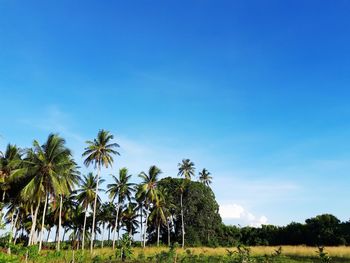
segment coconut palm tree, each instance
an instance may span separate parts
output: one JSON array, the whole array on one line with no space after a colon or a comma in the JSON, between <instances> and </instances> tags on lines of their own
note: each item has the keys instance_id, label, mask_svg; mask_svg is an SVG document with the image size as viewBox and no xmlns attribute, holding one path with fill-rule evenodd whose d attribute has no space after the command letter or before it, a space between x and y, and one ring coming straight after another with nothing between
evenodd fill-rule
<instances>
[{"instance_id":1,"label":"coconut palm tree","mask_svg":"<svg viewBox=\"0 0 350 263\"><path fill-rule=\"evenodd\" d=\"M158 197L153 204L151 212L149 217L150 221L153 221L156 227L157 231L157 246L159 246L160 229L161 225L165 224L167 221L167 217L168 211L163 193L160 191L158 191Z\"/></svg>"},{"instance_id":2,"label":"coconut palm tree","mask_svg":"<svg viewBox=\"0 0 350 263\"><path fill-rule=\"evenodd\" d=\"M195 170L194 163L188 159L183 159L181 163L178 164L178 168L179 170L178 175L181 176L185 177L185 179L191 180L191 177L193 177L195 172Z\"/></svg>"},{"instance_id":3,"label":"coconut palm tree","mask_svg":"<svg viewBox=\"0 0 350 263\"><path fill-rule=\"evenodd\" d=\"M130 202L122 212L122 223L125 228L125 231L129 234L130 240L130 244L133 235L138 227L139 226L137 218L138 216L136 210L137 212L137 204L135 203Z\"/></svg>"},{"instance_id":4,"label":"coconut palm tree","mask_svg":"<svg viewBox=\"0 0 350 263\"><path fill-rule=\"evenodd\" d=\"M65 145L65 140L57 135L51 133L44 145L40 145L38 141L33 141L33 149L29 152L31 165L30 167L30 171L33 176L29 183L24 188L22 192L27 197L35 197L32 199L37 200L37 210L40 204L40 200L44 199L44 207L42 217L39 247L39 252L42 247L43 234L45 222L45 218L49 195L55 196L55 194L60 193L63 187L62 175L67 172L67 167L71 167L71 152Z\"/></svg>"},{"instance_id":5,"label":"coconut palm tree","mask_svg":"<svg viewBox=\"0 0 350 263\"><path fill-rule=\"evenodd\" d=\"M190 181L192 176L194 176L195 170L194 163L188 159L183 159L181 163L178 164L178 168L179 170L178 175L181 176L185 177L185 181L182 181L179 187L180 197L181 216L182 226L182 248L184 248L185 238L185 229L184 222L183 203L183 194L187 184L187 181Z\"/></svg>"},{"instance_id":6,"label":"coconut palm tree","mask_svg":"<svg viewBox=\"0 0 350 263\"><path fill-rule=\"evenodd\" d=\"M112 244L113 250L115 247L115 238L116 230L118 230L118 238L119 236L119 211L121 206L123 206L125 199L131 200L132 193L134 190L133 186L136 184L134 184L129 182L131 175L128 175L128 169L124 167L124 168L120 169L119 172L119 178L113 175L114 183L110 184L107 185L107 192L109 192L109 196L112 200L113 203L116 199L117 200L116 205L116 209L115 226L113 234L113 246Z\"/></svg>"},{"instance_id":7,"label":"coconut palm tree","mask_svg":"<svg viewBox=\"0 0 350 263\"><path fill-rule=\"evenodd\" d=\"M2 202L5 202L6 193L10 188L10 186L24 176L26 171L22 161L22 150L15 145L8 144L6 148L5 153L0 155L0 189L2 192Z\"/></svg>"},{"instance_id":8,"label":"coconut palm tree","mask_svg":"<svg viewBox=\"0 0 350 263\"><path fill-rule=\"evenodd\" d=\"M62 216L63 198L67 201L71 200L73 203L74 196L71 196L76 184L78 183L79 179L79 173L77 165L73 159L69 159L71 160L67 163L67 166L63 172L62 172L60 180L61 184L59 185L61 186L57 194L58 194L60 199L59 214L58 235L58 240L56 248L58 252L60 249L60 232L62 221ZM66 211L68 208L68 206L65 206Z\"/></svg>"},{"instance_id":9,"label":"coconut palm tree","mask_svg":"<svg viewBox=\"0 0 350 263\"><path fill-rule=\"evenodd\" d=\"M83 157L87 157L85 158L84 163L87 167L91 164L94 164L94 167L97 168L96 191L94 202L93 213L93 223L92 227L90 249L92 254L93 248L96 211L98 190L99 184L99 180L101 168L103 166L107 168L113 164L113 159L112 155L120 154L114 149L120 146L116 143L111 143L111 140L115 137L107 131L101 129L98 133L97 138L92 141L87 141L88 146L85 148L85 152L83 153Z\"/></svg>"},{"instance_id":10,"label":"coconut palm tree","mask_svg":"<svg viewBox=\"0 0 350 263\"><path fill-rule=\"evenodd\" d=\"M143 247L145 247L146 243L146 235L148 220L149 211L151 203L157 199L158 198L157 189L157 184L159 175L162 173L160 169L156 166L154 165L149 168L148 174L144 173L146 172L140 172L139 177L143 180L140 184L139 190L136 195L137 200L139 197L144 196L144 205L146 212L146 217L144 230Z\"/></svg>"},{"instance_id":11,"label":"coconut palm tree","mask_svg":"<svg viewBox=\"0 0 350 263\"><path fill-rule=\"evenodd\" d=\"M86 176L84 175L80 182L80 188L76 190L77 194L77 199L79 203L83 206L84 210L84 221L82 233L82 249L86 248L85 247L85 243L86 227L87 217L89 206L91 207L96 195L97 177L93 175L93 173L89 172ZM97 196L97 202L100 203L101 201L99 196ZM101 179L100 179L101 184L105 180ZM98 190L101 191L101 189Z\"/></svg>"},{"instance_id":12,"label":"coconut palm tree","mask_svg":"<svg viewBox=\"0 0 350 263\"><path fill-rule=\"evenodd\" d=\"M207 186L208 188L212 182L212 177L209 175L211 174L208 170L204 168L200 173L199 171L199 178L200 182Z\"/></svg>"}]
</instances>

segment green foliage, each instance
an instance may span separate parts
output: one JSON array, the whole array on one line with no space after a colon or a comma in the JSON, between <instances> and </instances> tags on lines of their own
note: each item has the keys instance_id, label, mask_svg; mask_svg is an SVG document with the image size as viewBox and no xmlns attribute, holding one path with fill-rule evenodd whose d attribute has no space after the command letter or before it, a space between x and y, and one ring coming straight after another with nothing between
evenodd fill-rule
<instances>
[{"instance_id":1,"label":"green foliage","mask_svg":"<svg viewBox=\"0 0 350 263\"><path fill-rule=\"evenodd\" d=\"M116 254L116 258L120 258L123 262L124 261L131 258L133 254L133 252L131 244L132 240L130 236L126 233L122 235L122 237L120 241L119 240L119 244L117 247Z\"/></svg>"},{"instance_id":2,"label":"green foliage","mask_svg":"<svg viewBox=\"0 0 350 263\"><path fill-rule=\"evenodd\" d=\"M171 216L174 230L171 234L171 241L181 243L181 219L180 198L180 194L179 190L185 181L186 180L186 185L183 192L183 205L184 213L185 237L186 245L191 246L202 246L200 245L214 246L218 245L218 233L220 232L221 218L218 212L219 207L215 199L214 194L210 188L199 182L195 182L182 179L167 177L159 181L158 186L160 188L165 189L164 194L167 205L173 204L169 210ZM166 226L162 224L160 231L160 238L163 244L167 244L168 230ZM150 241L155 243L156 239L156 227L151 225L148 230Z\"/></svg>"},{"instance_id":3,"label":"green foliage","mask_svg":"<svg viewBox=\"0 0 350 263\"><path fill-rule=\"evenodd\" d=\"M10 255L0 252L0 263L20 263L21 261L19 257L15 255Z\"/></svg>"},{"instance_id":4,"label":"green foliage","mask_svg":"<svg viewBox=\"0 0 350 263\"><path fill-rule=\"evenodd\" d=\"M325 252L325 248L321 246L319 248L318 246L318 251L315 252L318 254L318 255L321 263L329 263L331 262L331 258L329 257L327 252Z\"/></svg>"}]
</instances>

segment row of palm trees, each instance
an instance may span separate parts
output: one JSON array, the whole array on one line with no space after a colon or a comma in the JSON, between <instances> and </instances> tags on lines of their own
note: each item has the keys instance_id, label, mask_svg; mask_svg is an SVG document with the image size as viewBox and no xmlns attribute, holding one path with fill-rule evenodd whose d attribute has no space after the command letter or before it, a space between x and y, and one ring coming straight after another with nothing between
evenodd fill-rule
<instances>
[{"instance_id":1,"label":"row of palm trees","mask_svg":"<svg viewBox=\"0 0 350 263\"><path fill-rule=\"evenodd\" d=\"M56 249L60 251L60 242L66 238L60 234L70 232L70 238L76 242L77 248L85 249L86 243L90 241L90 250L93 251L96 233L102 234L102 247L104 242L103 231L107 228L109 241L112 234L112 244L113 250L119 239L120 229L132 236L139 230L142 246L146 247L147 237L147 228L152 224L157 230L157 244L159 245L160 226L166 226L168 230L168 241L170 245L170 237L172 218L169 209L176 204L170 204L166 199L166 189L161 189L158 185L159 177L162 172L157 166L151 166L147 172L142 172L138 175L142 183L136 184L131 182L131 176L126 168L119 169L119 175L112 175L113 182L107 185L106 193L109 197L109 201L103 203L99 194L104 190L99 188L104 181L101 177L101 167L110 168L113 164L114 158L118 153L119 144L113 142L113 135L104 130L100 130L96 138L87 142L87 146L83 152L84 164L88 167L92 166L96 171L96 176L92 173L80 176L79 168L73 158L71 152L66 146L65 140L58 135L50 134L44 144L34 141L32 147L28 149L21 149L14 145L9 144L4 153L0 152L0 186L2 194L1 211L6 211L5 219L10 229L9 243L16 243L19 238L25 238L28 245L39 244L39 252L42 248L44 239L44 232L46 228L48 242L52 227L56 226ZM194 163L187 159L178 164L179 174L185 178L179 190L182 222L182 246L184 246L185 236L184 214L182 201L187 182L195 175ZM209 187L212 178L207 170L203 169L199 174L199 180Z\"/></svg>"}]
</instances>

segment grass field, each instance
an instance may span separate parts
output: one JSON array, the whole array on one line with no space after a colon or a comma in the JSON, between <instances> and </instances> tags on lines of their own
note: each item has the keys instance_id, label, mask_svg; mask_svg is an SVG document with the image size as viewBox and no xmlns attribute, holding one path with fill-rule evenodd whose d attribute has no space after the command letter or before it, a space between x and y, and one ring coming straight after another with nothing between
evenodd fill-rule
<instances>
[{"instance_id":1,"label":"grass field","mask_svg":"<svg viewBox=\"0 0 350 263\"><path fill-rule=\"evenodd\" d=\"M125 262L206 262L224 262L231 263L245 262L268 263L272 262L277 263L294 263L303 262L307 263L326 262L339 263L350 262L350 247L326 247L325 250L332 259L329 261L322 261L318 255L316 247L296 246L283 246L281 256L277 257L271 257L279 247L275 247L258 246L254 247L250 247L250 259L244 257L239 258L236 247L228 248L221 247L217 248L201 247L182 249L177 249L171 253L167 247L147 247L144 249L139 247L133 248L132 257ZM29 258L27 262L52 262L56 263L71 262L86 262L103 263L122 262L116 255L116 252L109 248L99 248L94 250L94 254L91 256L89 251L74 251L74 261L72 250L64 250L58 253L50 250L45 250L39 255ZM24 256L13 256L12 259L1 253L0 258L0 263L4 262L25 262ZM230 258L229 253L233 252Z\"/></svg>"}]
</instances>

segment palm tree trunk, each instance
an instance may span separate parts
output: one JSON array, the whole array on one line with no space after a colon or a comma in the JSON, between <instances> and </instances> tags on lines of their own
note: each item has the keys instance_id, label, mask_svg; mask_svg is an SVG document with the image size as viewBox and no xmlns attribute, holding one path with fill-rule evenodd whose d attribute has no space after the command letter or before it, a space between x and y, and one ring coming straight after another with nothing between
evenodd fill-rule
<instances>
[{"instance_id":1,"label":"palm tree trunk","mask_svg":"<svg viewBox=\"0 0 350 263\"><path fill-rule=\"evenodd\" d=\"M63 198L61 193L60 197L60 201L59 216L58 232L58 239L57 246L56 250L59 251L60 251L60 232L62 221L62 208Z\"/></svg>"},{"instance_id":2,"label":"palm tree trunk","mask_svg":"<svg viewBox=\"0 0 350 263\"><path fill-rule=\"evenodd\" d=\"M50 235L51 231L51 227L48 231L46 243L47 241L48 243Z\"/></svg>"},{"instance_id":3,"label":"palm tree trunk","mask_svg":"<svg viewBox=\"0 0 350 263\"><path fill-rule=\"evenodd\" d=\"M45 197L45 201L42 220L41 230L40 237L39 248L39 252L40 252L42 248L43 232L45 228L44 229L45 218L47 206L48 200L48 192Z\"/></svg>"},{"instance_id":4,"label":"palm tree trunk","mask_svg":"<svg viewBox=\"0 0 350 263\"><path fill-rule=\"evenodd\" d=\"M33 215L33 206L31 206L32 216L32 224L30 233L28 243L29 246L32 245L34 237L35 231L36 226L37 216L39 209L40 205L40 201L38 199L38 204Z\"/></svg>"},{"instance_id":5,"label":"palm tree trunk","mask_svg":"<svg viewBox=\"0 0 350 263\"><path fill-rule=\"evenodd\" d=\"M63 234L62 243L65 239L65 236L67 231L65 227L64 230Z\"/></svg>"},{"instance_id":6,"label":"palm tree trunk","mask_svg":"<svg viewBox=\"0 0 350 263\"><path fill-rule=\"evenodd\" d=\"M102 227L102 231L101 235L102 237L101 248L105 247L104 246L104 231L105 225L103 222Z\"/></svg>"},{"instance_id":7,"label":"palm tree trunk","mask_svg":"<svg viewBox=\"0 0 350 263\"><path fill-rule=\"evenodd\" d=\"M157 233L157 247L159 247L159 243L160 229L160 224L158 224Z\"/></svg>"},{"instance_id":8,"label":"palm tree trunk","mask_svg":"<svg viewBox=\"0 0 350 263\"><path fill-rule=\"evenodd\" d=\"M118 200L117 209L115 220L115 226L113 232L113 242L112 247L114 251L115 248L115 236L117 228L119 233L119 228L118 230L119 224L119 202ZM118 236L119 238L119 235Z\"/></svg>"},{"instance_id":9,"label":"palm tree trunk","mask_svg":"<svg viewBox=\"0 0 350 263\"><path fill-rule=\"evenodd\" d=\"M15 220L12 230L12 238L11 243L12 241L15 237L17 232L17 224L20 212L20 210L18 209Z\"/></svg>"},{"instance_id":10,"label":"palm tree trunk","mask_svg":"<svg viewBox=\"0 0 350 263\"><path fill-rule=\"evenodd\" d=\"M85 248L85 231L86 227L87 213L88 205L87 203L85 209L84 222L83 226L82 241L82 250L86 249Z\"/></svg>"},{"instance_id":11,"label":"palm tree trunk","mask_svg":"<svg viewBox=\"0 0 350 263\"><path fill-rule=\"evenodd\" d=\"M14 213L12 213L11 218L11 225L10 229L11 229L9 237L9 239L8 243L10 244L12 239L13 225L14 217ZM10 254L11 254L11 249L9 245L8 248L7 253Z\"/></svg>"},{"instance_id":12,"label":"palm tree trunk","mask_svg":"<svg viewBox=\"0 0 350 263\"><path fill-rule=\"evenodd\" d=\"M144 239L143 246L145 249L146 243L146 235L148 220L148 215L146 211L146 218L144 230Z\"/></svg>"},{"instance_id":13,"label":"palm tree trunk","mask_svg":"<svg viewBox=\"0 0 350 263\"><path fill-rule=\"evenodd\" d=\"M167 219L167 223L168 237L168 245L170 248L170 230L169 219Z\"/></svg>"},{"instance_id":14,"label":"palm tree trunk","mask_svg":"<svg viewBox=\"0 0 350 263\"><path fill-rule=\"evenodd\" d=\"M2 202L4 202L6 194L6 191L4 189L2 197Z\"/></svg>"},{"instance_id":15,"label":"palm tree trunk","mask_svg":"<svg viewBox=\"0 0 350 263\"><path fill-rule=\"evenodd\" d=\"M185 242L184 238L185 234L184 223L183 206L183 193L181 193L180 200L181 208L181 212L182 228L182 248L184 248L184 240Z\"/></svg>"},{"instance_id":16,"label":"palm tree trunk","mask_svg":"<svg viewBox=\"0 0 350 263\"><path fill-rule=\"evenodd\" d=\"M143 241L143 230L142 232L143 228L143 220L142 222L143 216L143 209L141 204L140 220L140 224L141 230L140 229L141 238L140 236L141 241L141 245Z\"/></svg>"},{"instance_id":17,"label":"palm tree trunk","mask_svg":"<svg viewBox=\"0 0 350 263\"><path fill-rule=\"evenodd\" d=\"M90 251L92 254L93 250L93 245L95 234L95 222L96 212L97 202L98 192L99 182L100 170L100 166L99 164L98 169L96 183L95 199L94 201L93 218L92 229L91 234Z\"/></svg>"}]
</instances>

